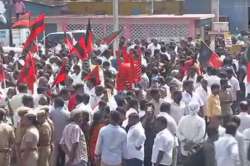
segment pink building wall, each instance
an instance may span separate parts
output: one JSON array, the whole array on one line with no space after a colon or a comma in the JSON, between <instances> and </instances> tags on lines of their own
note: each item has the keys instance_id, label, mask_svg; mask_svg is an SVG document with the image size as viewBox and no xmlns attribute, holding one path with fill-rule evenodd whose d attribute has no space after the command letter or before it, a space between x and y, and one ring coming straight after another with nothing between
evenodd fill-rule
<instances>
[{"instance_id":1,"label":"pink building wall","mask_svg":"<svg viewBox=\"0 0 250 166\"><path fill-rule=\"evenodd\" d=\"M200 27L196 27L196 22L203 19L207 19L212 18L212 15L184 15L180 16L170 15L152 15L154 16L146 15L139 16L120 16L120 25L123 29L123 36L129 39L141 38L160 38L164 40L166 39L174 38L195 37L197 29ZM68 31L73 30L86 29L86 25L89 19L91 19L93 30L97 38L100 38L112 32L113 28L112 21L113 23L113 16L88 16L90 17L84 16L61 16L63 17L58 16L54 17L53 16L46 19L47 23L57 23L57 31L63 31L63 27L66 25Z\"/></svg>"}]
</instances>

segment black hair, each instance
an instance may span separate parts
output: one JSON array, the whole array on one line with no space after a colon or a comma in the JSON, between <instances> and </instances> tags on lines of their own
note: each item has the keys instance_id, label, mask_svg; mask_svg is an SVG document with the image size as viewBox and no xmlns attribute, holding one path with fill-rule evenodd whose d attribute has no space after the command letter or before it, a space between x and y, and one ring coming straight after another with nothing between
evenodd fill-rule
<instances>
[{"instance_id":1,"label":"black hair","mask_svg":"<svg viewBox=\"0 0 250 166\"><path fill-rule=\"evenodd\" d=\"M167 119L165 117L159 116L161 117L157 117L156 121L158 121L163 125L165 126L163 127L167 127L168 123Z\"/></svg>"},{"instance_id":2,"label":"black hair","mask_svg":"<svg viewBox=\"0 0 250 166\"><path fill-rule=\"evenodd\" d=\"M212 137L218 135L218 129L215 127L211 125L208 125L207 129L206 130L208 137Z\"/></svg>"},{"instance_id":3,"label":"black hair","mask_svg":"<svg viewBox=\"0 0 250 166\"><path fill-rule=\"evenodd\" d=\"M110 113L110 117L111 121L115 122L113 123L119 124L121 119L120 114L119 112L115 111L111 111Z\"/></svg>"},{"instance_id":4,"label":"black hair","mask_svg":"<svg viewBox=\"0 0 250 166\"><path fill-rule=\"evenodd\" d=\"M24 106L28 107L32 107L33 108L34 106L34 104L33 97L28 95L24 95L22 98L22 102ZM32 101L32 106L30 104Z\"/></svg>"},{"instance_id":5,"label":"black hair","mask_svg":"<svg viewBox=\"0 0 250 166\"><path fill-rule=\"evenodd\" d=\"M161 104L160 108L160 112L165 112L169 113L170 111L171 105L168 103L165 102Z\"/></svg>"},{"instance_id":6,"label":"black hair","mask_svg":"<svg viewBox=\"0 0 250 166\"><path fill-rule=\"evenodd\" d=\"M216 84L212 84L211 89L211 90L220 89L220 85Z\"/></svg>"},{"instance_id":7,"label":"black hair","mask_svg":"<svg viewBox=\"0 0 250 166\"><path fill-rule=\"evenodd\" d=\"M241 119L237 116L232 116L232 117L231 121L237 124L237 126L240 126L241 122Z\"/></svg>"},{"instance_id":8,"label":"black hair","mask_svg":"<svg viewBox=\"0 0 250 166\"><path fill-rule=\"evenodd\" d=\"M225 125L226 131L226 133L231 135L235 136L238 126L237 125L235 122L230 122Z\"/></svg>"},{"instance_id":9,"label":"black hair","mask_svg":"<svg viewBox=\"0 0 250 166\"><path fill-rule=\"evenodd\" d=\"M57 107L63 107L64 105L64 100L60 97L56 97L54 101L54 106Z\"/></svg>"},{"instance_id":10,"label":"black hair","mask_svg":"<svg viewBox=\"0 0 250 166\"><path fill-rule=\"evenodd\" d=\"M19 92L23 92L26 93L28 89L27 85L25 84L19 84L17 88Z\"/></svg>"},{"instance_id":11,"label":"black hair","mask_svg":"<svg viewBox=\"0 0 250 166\"><path fill-rule=\"evenodd\" d=\"M83 102L84 100L84 99L83 95L78 94L77 96L76 94L76 100L78 104Z\"/></svg>"}]
</instances>

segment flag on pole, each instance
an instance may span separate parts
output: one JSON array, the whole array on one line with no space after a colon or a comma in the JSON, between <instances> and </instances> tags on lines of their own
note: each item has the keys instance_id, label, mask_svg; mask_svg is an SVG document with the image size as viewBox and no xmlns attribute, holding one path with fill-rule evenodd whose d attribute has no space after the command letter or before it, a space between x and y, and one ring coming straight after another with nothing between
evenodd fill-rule
<instances>
[{"instance_id":1,"label":"flag on pole","mask_svg":"<svg viewBox=\"0 0 250 166\"><path fill-rule=\"evenodd\" d=\"M116 38L122 33L122 30L117 31L111 33L111 34L105 37L99 41L101 44L111 45Z\"/></svg>"},{"instance_id":2,"label":"flag on pole","mask_svg":"<svg viewBox=\"0 0 250 166\"><path fill-rule=\"evenodd\" d=\"M78 58L82 60L83 61L87 60L89 58L86 52L85 41L84 36L82 36L79 40L70 51L70 54L75 53L77 54Z\"/></svg>"},{"instance_id":3,"label":"flag on pole","mask_svg":"<svg viewBox=\"0 0 250 166\"><path fill-rule=\"evenodd\" d=\"M25 61L24 65L21 70L20 75L19 81L18 82L27 84L28 88L32 91L33 94L34 88L34 84L36 80L36 75L37 71L36 66L36 62L32 54L29 52L25 59Z\"/></svg>"},{"instance_id":4,"label":"flag on pole","mask_svg":"<svg viewBox=\"0 0 250 166\"><path fill-rule=\"evenodd\" d=\"M46 15L42 14L32 22L31 26L30 30L31 28L31 32L30 34L26 40L26 42L24 44L23 49L23 53L26 54L28 53L33 46L32 46L34 42L45 29L44 18L45 20L45 16Z\"/></svg>"},{"instance_id":5,"label":"flag on pole","mask_svg":"<svg viewBox=\"0 0 250 166\"><path fill-rule=\"evenodd\" d=\"M86 53L88 57L89 58L93 50L94 46L94 38L93 33L91 27L90 19L88 19L87 32L86 31L85 43Z\"/></svg>"},{"instance_id":6,"label":"flag on pole","mask_svg":"<svg viewBox=\"0 0 250 166\"><path fill-rule=\"evenodd\" d=\"M12 28L30 28L31 24L31 19L30 19L32 14L30 13L32 12L29 12L25 13L26 14L20 16L19 20L15 22L12 26Z\"/></svg>"},{"instance_id":7,"label":"flag on pole","mask_svg":"<svg viewBox=\"0 0 250 166\"><path fill-rule=\"evenodd\" d=\"M218 54L210 49L202 40L201 43L201 47L199 53L199 61L202 67L205 67L210 66L216 69L220 68L221 66L222 68L223 63Z\"/></svg>"},{"instance_id":8,"label":"flag on pole","mask_svg":"<svg viewBox=\"0 0 250 166\"><path fill-rule=\"evenodd\" d=\"M68 72L66 66L67 68L66 64L67 66L67 62L65 59L65 62L64 60L60 70L55 78L54 83L53 81L52 87L54 87L54 86L59 84L63 82L68 79Z\"/></svg>"},{"instance_id":9,"label":"flag on pole","mask_svg":"<svg viewBox=\"0 0 250 166\"><path fill-rule=\"evenodd\" d=\"M95 85L97 86L101 84L100 72L100 68L99 65L95 65L97 66L86 76L85 76L84 80L90 80L95 79Z\"/></svg>"}]
</instances>

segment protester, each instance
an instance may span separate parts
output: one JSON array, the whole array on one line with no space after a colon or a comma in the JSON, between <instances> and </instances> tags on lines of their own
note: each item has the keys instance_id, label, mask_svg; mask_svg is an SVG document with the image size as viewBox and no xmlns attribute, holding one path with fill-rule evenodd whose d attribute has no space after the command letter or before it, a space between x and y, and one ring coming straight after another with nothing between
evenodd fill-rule
<instances>
[{"instance_id":1,"label":"protester","mask_svg":"<svg viewBox=\"0 0 250 166\"><path fill-rule=\"evenodd\" d=\"M65 161L64 154L59 146L60 141L62 136L63 131L65 127L68 123L69 117L69 113L65 107L64 102L62 98L56 98L54 102L54 105L51 111L50 112L50 117L54 125L54 136L53 140L54 148L52 156L52 165L55 166L58 164L59 165L63 165Z\"/></svg>"},{"instance_id":2,"label":"protester","mask_svg":"<svg viewBox=\"0 0 250 166\"><path fill-rule=\"evenodd\" d=\"M140 121L139 114L137 113L131 113L128 118L128 123L129 129L127 135L127 165L142 166L143 166L144 156L144 145L146 138L144 129Z\"/></svg>"},{"instance_id":3,"label":"protester","mask_svg":"<svg viewBox=\"0 0 250 166\"><path fill-rule=\"evenodd\" d=\"M171 107L169 103L162 103L160 107L160 112L157 117L162 117L166 118L166 119L168 123L168 127L167 125L168 130L172 133L173 136L175 136L177 131L177 125L173 117L170 116L170 107Z\"/></svg>"},{"instance_id":4,"label":"protester","mask_svg":"<svg viewBox=\"0 0 250 166\"><path fill-rule=\"evenodd\" d=\"M33 50L34 41L42 34L44 27L42 14L38 18L32 19L32 25L29 39L23 44L24 50L22 56L12 51L8 54L1 52L0 83L0 107L6 110L1 124L6 122L15 129L15 148L11 147L14 151L11 162L15 165L26 166L28 162L36 165L67 166L83 165L100 166L120 166L124 164L131 166L142 165L146 166L159 165L187 166L192 165L221 166L226 161L236 161L239 157L242 166L249 166L247 159L249 140L249 126L250 101L247 65L248 46L246 40L237 54L231 56L231 50L225 47L222 38L216 36L215 52L211 50L205 45L209 45L209 41L202 41L198 38L180 39L179 43L172 40L166 41L157 39L141 40L136 39L132 40L120 36L119 49L113 51L112 42L119 34L114 33L112 37L99 42L94 43L94 31L90 32L90 26L79 42L76 37L72 43L66 34L61 42L46 43L46 50L42 51L43 46ZM239 153L230 150L231 155L226 154L226 147L232 147L227 141L238 144ZM233 120L236 124L236 131L234 139L234 127L229 127ZM213 64L208 58L212 52ZM205 55L206 59L205 64L201 60ZM235 113L239 118L232 117ZM237 43L242 43L239 37ZM33 153L28 153L30 147ZM32 141L28 139L32 135Z\"/></svg>"},{"instance_id":5,"label":"protester","mask_svg":"<svg viewBox=\"0 0 250 166\"><path fill-rule=\"evenodd\" d=\"M96 153L96 158L98 163L101 163L101 166L122 166L123 162L125 162L125 159L127 159L127 135L124 129L122 129L119 125L121 118L120 120L120 115L119 113L115 111L111 111L110 118L110 124L104 127L100 130L96 146L95 155Z\"/></svg>"},{"instance_id":6,"label":"protester","mask_svg":"<svg viewBox=\"0 0 250 166\"><path fill-rule=\"evenodd\" d=\"M215 119L216 118L218 118L218 116L221 116L221 106L219 96L220 86L217 84L213 84L211 87L211 94L208 99L207 110L206 115L209 121L211 121Z\"/></svg>"},{"instance_id":7,"label":"protester","mask_svg":"<svg viewBox=\"0 0 250 166\"><path fill-rule=\"evenodd\" d=\"M193 151L195 146L199 145L199 144L204 142L205 136L205 128L206 130L205 120L198 116L199 108L200 108L198 103L191 103L188 108L190 112L190 115L187 115L182 118L179 123L177 130L177 137L179 138L181 146L181 154L183 155L184 159L190 155Z\"/></svg>"},{"instance_id":8,"label":"protester","mask_svg":"<svg viewBox=\"0 0 250 166\"><path fill-rule=\"evenodd\" d=\"M217 162L217 166L221 166L225 165L232 166L236 166L240 165L239 152L237 140L235 139L235 135L237 130L237 126L235 123L231 122L231 123L226 124L226 135L220 138L215 143L215 157Z\"/></svg>"},{"instance_id":9,"label":"protester","mask_svg":"<svg viewBox=\"0 0 250 166\"><path fill-rule=\"evenodd\" d=\"M83 111L79 109L77 110L73 110L70 114L71 123L70 123L64 128L60 143L64 152L66 155L66 165L79 166L86 166L88 165L88 161L87 144L84 134L80 127L80 125L83 119Z\"/></svg>"},{"instance_id":10,"label":"protester","mask_svg":"<svg viewBox=\"0 0 250 166\"><path fill-rule=\"evenodd\" d=\"M240 124L239 129L238 127L239 132L243 132L246 129L250 128L250 115L248 113L248 105L247 101L241 101L240 104L240 112L238 116L240 119Z\"/></svg>"},{"instance_id":11,"label":"protester","mask_svg":"<svg viewBox=\"0 0 250 166\"><path fill-rule=\"evenodd\" d=\"M214 143L217 139L218 141L219 136L218 129L212 126L208 126L207 129L207 135L208 137L205 143L204 144L204 150L205 166L216 166L215 154L215 150Z\"/></svg>"},{"instance_id":12,"label":"protester","mask_svg":"<svg viewBox=\"0 0 250 166\"><path fill-rule=\"evenodd\" d=\"M168 125L167 119L163 117L158 117L155 122L155 127L157 128L157 132L158 132L155 138L153 147L152 158L152 162L154 166L170 166L172 163L172 157L174 146L174 138L173 136L167 128L167 123Z\"/></svg>"}]
</instances>

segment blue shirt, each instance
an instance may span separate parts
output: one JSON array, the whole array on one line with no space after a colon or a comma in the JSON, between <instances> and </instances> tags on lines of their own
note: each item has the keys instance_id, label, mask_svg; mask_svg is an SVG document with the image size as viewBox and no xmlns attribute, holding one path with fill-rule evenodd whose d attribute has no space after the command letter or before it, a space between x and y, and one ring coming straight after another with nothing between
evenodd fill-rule
<instances>
[{"instance_id":1,"label":"blue shirt","mask_svg":"<svg viewBox=\"0 0 250 166\"><path fill-rule=\"evenodd\" d=\"M127 138L125 130L119 126L115 126L110 124L104 127L100 130L96 146L95 154L97 155L101 155L101 160L104 164L111 165L118 165L122 163L122 159L126 158Z\"/></svg>"}]
</instances>

